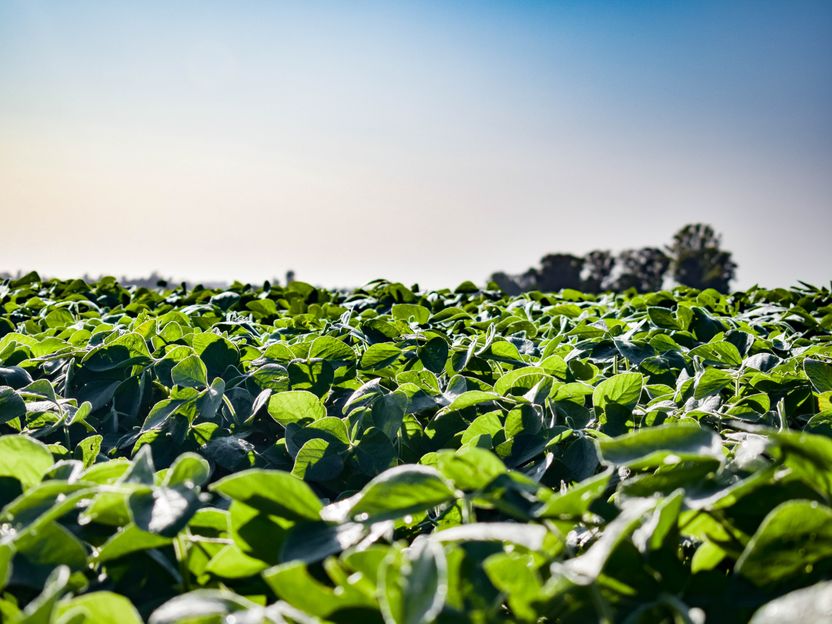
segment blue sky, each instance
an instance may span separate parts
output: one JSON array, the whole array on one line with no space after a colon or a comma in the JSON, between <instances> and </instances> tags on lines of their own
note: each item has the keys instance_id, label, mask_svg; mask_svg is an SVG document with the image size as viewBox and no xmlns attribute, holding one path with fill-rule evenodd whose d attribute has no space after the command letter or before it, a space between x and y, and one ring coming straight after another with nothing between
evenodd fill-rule
<instances>
[{"instance_id":1,"label":"blue sky","mask_svg":"<svg viewBox=\"0 0 832 624\"><path fill-rule=\"evenodd\" d=\"M379 276L436 287L484 278L494 270L522 271L548 252L663 245L686 222L704 221L716 227L739 264L737 287L829 281L832 273L832 3L820 1L351 2L50 2L0 1L0 215L4 224L0 271L35 268L47 274L148 274L151 270L196 279L266 279L293 268L301 279L328 285L355 285Z\"/></svg>"}]
</instances>

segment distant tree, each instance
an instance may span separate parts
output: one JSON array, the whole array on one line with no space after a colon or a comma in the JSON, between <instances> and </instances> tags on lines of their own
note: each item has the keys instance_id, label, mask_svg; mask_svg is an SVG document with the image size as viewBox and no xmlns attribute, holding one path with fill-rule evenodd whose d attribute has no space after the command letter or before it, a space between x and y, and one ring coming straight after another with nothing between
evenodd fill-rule
<instances>
[{"instance_id":1,"label":"distant tree","mask_svg":"<svg viewBox=\"0 0 832 624\"><path fill-rule=\"evenodd\" d=\"M584 262L582 258L568 254L550 254L543 257L537 280L537 288L542 291L556 291L566 288L580 289L582 284L581 275Z\"/></svg>"},{"instance_id":2,"label":"distant tree","mask_svg":"<svg viewBox=\"0 0 832 624\"><path fill-rule=\"evenodd\" d=\"M619 272L614 282L614 289L620 291L634 288L639 292L646 292L660 290L663 284L664 278L670 264L670 259L661 249L654 247L647 247L639 249L625 250L618 257L618 264Z\"/></svg>"},{"instance_id":3,"label":"distant tree","mask_svg":"<svg viewBox=\"0 0 832 624\"><path fill-rule=\"evenodd\" d=\"M526 292L540 289L539 282L540 284L540 271L536 268L533 267L528 269L523 273L514 277L514 279L520 287L523 292Z\"/></svg>"},{"instance_id":4,"label":"distant tree","mask_svg":"<svg viewBox=\"0 0 832 624\"><path fill-rule=\"evenodd\" d=\"M615 258L609 250L593 250L584 256L583 260L582 283L581 289L586 292L595 293L599 293L607 289L611 286L616 262Z\"/></svg>"},{"instance_id":5,"label":"distant tree","mask_svg":"<svg viewBox=\"0 0 832 624\"><path fill-rule=\"evenodd\" d=\"M489 279L497 285L501 291L510 296L514 296L520 294L523 290L514 277L509 275L501 271L491 275Z\"/></svg>"},{"instance_id":6,"label":"distant tree","mask_svg":"<svg viewBox=\"0 0 832 624\"><path fill-rule=\"evenodd\" d=\"M733 260L730 252L721 249L721 237L709 225L699 223L686 225L674 235L673 242L667 249L671 262L670 266L672 276L678 283L700 289L713 288L721 292L728 292L731 282L734 278L737 265Z\"/></svg>"}]
</instances>

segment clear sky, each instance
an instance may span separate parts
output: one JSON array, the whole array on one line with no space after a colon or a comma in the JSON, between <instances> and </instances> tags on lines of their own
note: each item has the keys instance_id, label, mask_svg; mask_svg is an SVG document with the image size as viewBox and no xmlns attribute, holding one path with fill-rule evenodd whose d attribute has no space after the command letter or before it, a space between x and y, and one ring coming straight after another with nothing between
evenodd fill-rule
<instances>
[{"instance_id":1,"label":"clear sky","mask_svg":"<svg viewBox=\"0 0 832 624\"><path fill-rule=\"evenodd\" d=\"M712 223L740 266L736 286L827 283L832 276L832 3L826 0L486 1L285 2L211 1L143 2L0 0L0 270L35 269L50 275L148 274L151 270L186 278L261 280L295 269L299 279L330 286L353 286L379 276L436 287L471 279L481 283L494 270L522 271L548 252L663 245L686 222Z\"/></svg>"}]
</instances>

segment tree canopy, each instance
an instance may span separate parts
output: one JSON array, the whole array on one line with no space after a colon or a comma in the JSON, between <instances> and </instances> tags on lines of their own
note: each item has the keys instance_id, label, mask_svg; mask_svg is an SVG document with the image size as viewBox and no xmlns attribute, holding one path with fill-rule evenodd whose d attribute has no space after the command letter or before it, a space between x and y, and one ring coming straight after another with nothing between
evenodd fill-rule
<instances>
[{"instance_id":1,"label":"tree canopy","mask_svg":"<svg viewBox=\"0 0 832 624\"><path fill-rule=\"evenodd\" d=\"M697 223L686 225L674 234L671 244L663 248L650 246L636 249L625 249L616 254L608 250L595 249L583 256L561 253L550 253L541 258L539 267L531 267L520 275L510 275L501 271L492 274L490 279L503 291L512 295L531 290L554 291L570 288L593 293L612 291L622 292L632 289L641 292L659 290L671 279L676 283L700 289L712 288L721 292L728 292L737 267L730 252L721 248L721 238L710 225Z\"/></svg>"}]
</instances>

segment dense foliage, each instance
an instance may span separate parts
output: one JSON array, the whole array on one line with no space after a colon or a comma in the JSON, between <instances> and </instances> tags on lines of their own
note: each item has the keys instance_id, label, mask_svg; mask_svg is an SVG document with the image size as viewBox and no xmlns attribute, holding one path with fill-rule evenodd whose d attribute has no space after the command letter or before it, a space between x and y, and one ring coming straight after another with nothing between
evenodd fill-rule
<instances>
[{"instance_id":1,"label":"dense foliage","mask_svg":"<svg viewBox=\"0 0 832 624\"><path fill-rule=\"evenodd\" d=\"M43 282L33 275L0 285L0 616L3 622L49 623L290 622L740 622L823 621L832 588L832 388L832 294L826 289L755 290L729 295L683 288L640 295L528 294L512 298L465 283L454 291L415 292L399 283L378 282L345 294L295 282L285 287L234 284L227 291L125 289L112 279Z\"/></svg>"}]
</instances>

